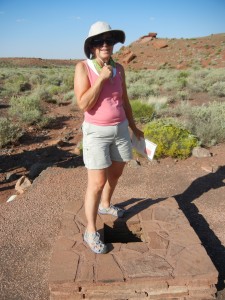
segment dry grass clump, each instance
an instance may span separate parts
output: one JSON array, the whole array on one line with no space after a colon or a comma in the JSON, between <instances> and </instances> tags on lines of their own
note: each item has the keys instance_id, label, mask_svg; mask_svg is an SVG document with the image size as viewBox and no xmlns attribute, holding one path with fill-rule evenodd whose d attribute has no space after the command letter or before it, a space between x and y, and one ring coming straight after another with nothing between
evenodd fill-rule
<instances>
[{"instance_id":1,"label":"dry grass clump","mask_svg":"<svg viewBox=\"0 0 225 300\"><path fill-rule=\"evenodd\" d=\"M183 111L182 115L185 120L185 125L191 132L197 136L200 141L202 145L209 147L216 144L220 143L225 142L225 103L213 102L208 105L196 106L187 108Z\"/></svg>"},{"instance_id":2,"label":"dry grass clump","mask_svg":"<svg viewBox=\"0 0 225 300\"><path fill-rule=\"evenodd\" d=\"M22 136L22 132L19 126L12 122L13 121L3 117L0 117L0 147L2 147L8 144L16 141Z\"/></svg>"}]
</instances>

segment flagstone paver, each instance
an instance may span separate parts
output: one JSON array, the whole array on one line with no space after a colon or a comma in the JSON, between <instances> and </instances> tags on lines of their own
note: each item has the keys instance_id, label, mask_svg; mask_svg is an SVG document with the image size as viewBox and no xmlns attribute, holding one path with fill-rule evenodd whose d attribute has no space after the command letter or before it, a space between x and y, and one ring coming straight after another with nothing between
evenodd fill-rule
<instances>
[{"instance_id":1,"label":"flagstone paver","mask_svg":"<svg viewBox=\"0 0 225 300\"><path fill-rule=\"evenodd\" d=\"M65 207L60 233L54 247L50 267L49 287L51 300L90 299L148 299L204 300L215 299L216 287L218 273L196 234L173 198L169 198L159 202L155 202L149 199L140 200L139 205L130 205L124 218L116 219L110 216L98 216L97 223L99 231L103 239L107 241L110 249L107 254L99 255L92 253L83 241L82 235L85 229L86 222L82 202L67 203Z\"/></svg>"}]
</instances>

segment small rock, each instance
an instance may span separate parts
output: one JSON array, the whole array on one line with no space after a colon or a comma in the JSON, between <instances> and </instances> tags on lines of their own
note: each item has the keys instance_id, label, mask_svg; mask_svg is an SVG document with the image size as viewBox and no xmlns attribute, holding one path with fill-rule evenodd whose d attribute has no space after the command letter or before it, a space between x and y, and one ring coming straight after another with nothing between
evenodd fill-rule
<instances>
[{"instance_id":1,"label":"small rock","mask_svg":"<svg viewBox=\"0 0 225 300\"><path fill-rule=\"evenodd\" d=\"M133 159L129 162L129 166L131 167L135 167L134 168L140 167L140 162L137 160Z\"/></svg>"},{"instance_id":2,"label":"small rock","mask_svg":"<svg viewBox=\"0 0 225 300\"><path fill-rule=\"evenodd\" d=\"M11 195L6 202L8 203L9 202L13 201L17 196L18 195Z\"/></svg>"},{"instance_id":3,"label":"small rock","mask_svg":"<svg viewBox=\"0 0 225 300\"><path fill-rule=\"evenodd\" d=\"M73 151L73 154L80 155L81 155L81 151L80 148L76 147L75 147Z\"/></svg>"},{"instance_id":4,"label":"small rock","mask_svg":"<svg viewBox=\"0 0 225 300\"><path fill-rule=\"evenodd\" d=\"M136 59L136 55L132 52L131 52L124 58L123 62L126 64L130 63L135 57Z\"/></svg>"},{"instance_id":5,"label":"small rock","mask_svg":"<svg viewBox=\"0 0 225 300\"><path fill-rule=\"evenodd\" d=\"M6 174L5 180L9 182L13 181L17 179L18 179L18 175L14 173L9 172L7 173Z\"/></svg>"},{"instance_id":6,"label":"small rock","mask_svg":"<svg viewBox=\"0 0 225 300\"><path fill-rule=\"evenodd\" d=\"M57 146L61 147L65 145L66 144L64 140L60 138L61 139L56 139L49 142L48 145L51 146Z\"/></svg>"},{"instance_id":7,"label":"small rock","mask_svg":"<svg viewBox=\"0 0 225 300\"><path fill-rule=\"evenodd\" d=\"M192 155L195 157L201 158L206 157L211 157L211 154L209 150L201 147L194 147L192 151Z\"/></svg>"},{"instance_id":8,"label":"small rock","mask_svg":"<svg viewBox=\"0 0 225 300\"><path fill-rule=\"evenodd\" d=\"M155 49L160 49L168 47L168 43L166 41L160 40L158 40L154 42L153 45Z\"/></svg>"},{"instance_id":9,"label":"small rock","mask_svg":"<svg viewBox=\"0 0 225 300\"><path fill-rule=\"evenodd\" d=\"M20 194L24 193L31 185L31 183L29 179L25 176L23 176L16 182L15 189L19 194Z\"/></svg>"}]
</instances>

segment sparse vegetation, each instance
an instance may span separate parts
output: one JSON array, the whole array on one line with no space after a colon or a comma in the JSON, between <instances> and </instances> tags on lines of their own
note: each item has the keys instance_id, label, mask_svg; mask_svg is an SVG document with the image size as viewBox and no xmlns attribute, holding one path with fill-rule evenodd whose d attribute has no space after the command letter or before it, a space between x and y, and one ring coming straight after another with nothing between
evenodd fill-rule
<instances>
[{"instance_id":1,"label":"sparse vegetation","mask_svg":"<svg viewBox=\"0 0 225 300\"><path fill-rule=\"evenodd\" d=\"M185 120L186 126L191 132L197 136L200 141L202 145L210 147L218 143L225 142L225 103L214 102L207 105L189 107L184 110L182 115Z\"/></svg>"},{"instance_id":2,"label":"sparse vegetation","mask_svg":"<svg viewBox=\"0 0 225 300\"><path fill-rule=\"evenodd\" d=\"M132 100L131 103L131 105L133 113L134 118L139 122L141 122L143 123L151 121L154 115L154 109L153 105L146 103L143 102L138 100Z\"/></svg>"},{"instance_id":3,"label":"sparse vegetation","mask_svg":"<svg viewBox=\"0 0 225 300\"><path fill-rule=\"evenodd\" d=\"M0 93L0 97L8 98L8 102L10 106L7 114L11 121L1 120L1 138L0 147L1 147L17 139L19 135L21 135L26 125L34 125L38 128L48 127L51 123L54 117L46 114L44 103L59 104L71 101L71 103L75 103L74 94L72 90L73 86L74 68L72 67L67 68L63 67L29 68L8 67L4 66L0 69L0 78L1 82Z\"/></svg>"},{"instance_id":4,"label":"sparse vegetation","mask_svg":"<svg viewBox=\"0 0 225 300\"><path fill-rule=\"evenodd\" d=\"M38 98L31 95L32 96L25 96L17 97L13 96L10 101L10 105L11 105L9 112L9 113L12 117L16 117L16 119L20 122L28 124L33 124L37 123L41 120L42 114L41 108L40 106L40 102Z\"/></svg>"},{"instance_id":5,"label":"sparse vegetation","mask_svg":"<svg viewBox=\"0 0 225 300\"><path fill-rule=\"evenodd\" d=\"M22 132L20 128L14 123L10 120L6 118L2 117L0 117L0 147L2 147L10 143L17 141L22 134Z\"/></svg>"},{"instance_id":6,"label":"sparse vegetation","mask_svg":"<svg viewBox=\"0 0 225 300\"><path fill-rule=\"evenodd\" d=\"M211 146L225 141L224 133L225 129L225 102L225 69L194 68L186 70L177 70L166 67L156 70L126 71L127 87L135 119L143 126L147 136L158 144L157 157L171 156L184 158L190 155L192 147L198 143L205 146ZM53 118L47 115L46 105L62 105L70 103L76 104L73 89L74 68L55 67L37 68L23 68L3 67L0 71L1 86L0 91L0 97L8 98L9 105L8 114L10 125L4 120L1 126L1 147L12 141L16 140L26 126L31 124L39 128L48 127ZM203 93L207 98L207 105L200 106L192 105L192 101L199 93Z\"/></svg>"}]
</instances>

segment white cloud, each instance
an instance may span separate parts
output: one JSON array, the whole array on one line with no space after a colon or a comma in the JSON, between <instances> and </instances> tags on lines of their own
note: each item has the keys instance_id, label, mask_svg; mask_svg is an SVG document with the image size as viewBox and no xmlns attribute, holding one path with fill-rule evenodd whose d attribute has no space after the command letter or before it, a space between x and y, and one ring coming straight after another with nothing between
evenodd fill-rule
<instances>
[{"instance_id":1,"label":"white cloud","mask_svg":"<svg viewBox=\"0 0 225 300\"><path fill-rule=\"evenodd\" d=\"M18 19L15 21L18 23L23 23L27 21L26 19L22 18Z\"/></svg>"},{"instance_id":2,"label":"white cloud","mask_svg":"<svg viewBox=\"0 0 225 300\"><path fill-rule=\"evenodd\" d=\"M155 19L155 17L150 17L150 21L154 21Z\"/></svg>"},{"instance_id":3,"label":"white cloud","mask_svg":"<svg viewBox=\"0 0 225 300\"><path fill-rule=\"evenodd\" d=\"M81 20L81 17L79 16L72 16L71 19L79 21Z\"/></svg>"}]
</instances>

